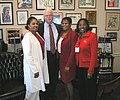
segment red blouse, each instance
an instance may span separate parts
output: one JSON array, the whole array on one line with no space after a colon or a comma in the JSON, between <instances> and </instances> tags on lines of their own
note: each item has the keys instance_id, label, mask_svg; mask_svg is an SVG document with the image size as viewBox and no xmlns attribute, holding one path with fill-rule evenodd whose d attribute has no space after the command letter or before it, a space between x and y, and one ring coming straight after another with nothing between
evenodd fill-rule
<instances>
[{"instance_id":1,"label":"red blouse","mask_svg":"<svg viewBox=\"0 0 120 100\"><path fill-rule=\"evenodd\" d=\"M41 38L43 37L41 37L37 34L33 34L38 40L40 43L42 50L43 60L44 58L44 40Z\"/></svg>"}]
</instances>

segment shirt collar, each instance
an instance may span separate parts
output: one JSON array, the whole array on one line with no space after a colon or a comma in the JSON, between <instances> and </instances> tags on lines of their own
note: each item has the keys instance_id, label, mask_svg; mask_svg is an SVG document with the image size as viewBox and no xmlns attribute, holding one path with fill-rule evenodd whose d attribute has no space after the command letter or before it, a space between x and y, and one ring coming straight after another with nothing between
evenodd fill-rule
<instances>
[{"instance_id":1,"label":"shirt collar","mask_svg":"<svg viewBox=\"0 0 120 100\"><path fill-rule=\"evenodd\" d=\"M49 27L49 25L46 21L45 23L46 24L44 25ZM51 26L53 26L53 23L51 23Z\"/></svg>"},{"instance_id":2,"label":"shirt collar","mask_svg":"<svg viewBox=\"0 0 120 100\"><path fill-rule=\"evenodd\" d=\"M83 36L85 37L89 37L91 33L91 31L87 31L87 33Z\"/></svg>"}]
</instances>

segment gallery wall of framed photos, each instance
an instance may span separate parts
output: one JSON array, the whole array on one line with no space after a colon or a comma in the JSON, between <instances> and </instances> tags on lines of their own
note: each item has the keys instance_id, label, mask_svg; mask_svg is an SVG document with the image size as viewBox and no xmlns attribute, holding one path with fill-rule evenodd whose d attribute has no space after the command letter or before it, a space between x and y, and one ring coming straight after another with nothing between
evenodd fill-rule
<instances>
[{"instance_id":1,"label":"gallery wall of framed photos","mask_svg":"<svg viewBox=\"0 0 120 100\"><path fill-rule=\"evenodd\" d=\"M98 37L101 36L107 35L112 36L115 32L115 38L113 42L113 54L116 55L120 55L120 49L118 46L120 42L120 1L118 0L4 0L0 0L0 33L5 42L7 43L9 41L5 38L8 36L8 32L5 30L9 29L14 28L15 30L19 28L21 33L19 34L21 34L24 29L26 22L28 17L32 16L36 17L39 21L43 21L43 10L48 7L52 8L55 15L54 18L54 22L60 24L61 19L66 16L67 16L71 17L73 21L72 28L76 29L76 24L79 19L83 17L83 18L87 18L89 21L92 28L93 26L93 32L97 32L96 33ZM8 19L4 20L2 16L3 16L3 9L9 9L9 15ZM113 3L112 1L113 1L115 2Z\"/></svg>"}]
</instances>

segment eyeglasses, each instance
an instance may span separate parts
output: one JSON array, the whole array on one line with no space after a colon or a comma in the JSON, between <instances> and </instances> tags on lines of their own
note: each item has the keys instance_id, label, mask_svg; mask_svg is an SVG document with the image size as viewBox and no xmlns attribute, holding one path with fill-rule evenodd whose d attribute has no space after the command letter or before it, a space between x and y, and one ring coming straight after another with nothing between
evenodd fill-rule
<instances>
[{"instance_id":1,"label":"eyeglasses","mask_svg":"<svg viewBox=\"0 0 120 100\"><path fill-rule=\"evenodd\" d=\"M46 17L52 17L54 15L43 15Z\"/></svg>"}]
</instances>

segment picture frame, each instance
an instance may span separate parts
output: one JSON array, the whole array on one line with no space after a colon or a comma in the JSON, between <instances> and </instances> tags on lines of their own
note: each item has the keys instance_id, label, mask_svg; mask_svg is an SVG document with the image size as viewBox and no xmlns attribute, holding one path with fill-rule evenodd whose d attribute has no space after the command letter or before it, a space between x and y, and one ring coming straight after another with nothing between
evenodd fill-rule
<instances>
[{"instance_id":1,"label":"picture frame","mask_svg":"<svg viewBox=\"0 0 120 100\"><path fill-rule=\"evenodd\" d=\"M30 14L30 16L37 18L38 22L40 23L44 22L43 14Z\"/></svg>"},{"instance_id":2,"label":"picture frame","mask_svg":"<svg viewBox=\"0 0 120 100\"><path fill-rule=\"evenodd\" d=\"M96 4L97 0L78 0L78 6L79 8L88 9L95 9L96 8Z\"/></svg>"},{"instance_id":3,"label":"picture frame","mask_svg":"<svg viewBox=\"0 0 120 100\"><path fill-rule=\"evenodd\" d=\"M91 30L92 32L97 34L97 27L90 27L93 29Z\"/></svg>"},{"instance_id":4,"label":"picture frame","mask_svg":"<svg viewBox=\"0 0 120 100\"><path fill-rule=\"evenodd\" d=\"M63 17L63 13L61 12L54 12L53 15L54 13L53 17L54 15L53 20L53 22L57 24L61 24L61 21Z\"/></svg>"},{"instance_id":5,"label":"picture frame","mask_svg":"<svg viewBox=\"0 0 120 100\"><path fill-rule=\"evenodd\" d=\"M101 60L100 69L101 73L103 70L103 73L106 67L106 70L110 71L111 69L108 70L108 68L112 67L111 64L111 60L107 58L102 58Z\"/></svg>"},{"instance_id":6,"label":"picture frame","mask_svg":"<svg viewBox=\"0 0 120 100\"><path fill-rule=\"evenodd\" d=\"M105 10L120 10L120 1L118 0L105 0Z\"/></svg>"},{"instance_id":7,"label":"picture frame","mask_svg":"<svg viewBox=\"0 0 120 100\"><path fill-rule=\"evenodd\" d=\"M55 10L55 0L36 0L36 10L43 10L47 8L52 8L50 9Z\"/></svg>"},{"instance_id":8,"label":"picture frame","mask_svg":"<svg viewBox=\"0 0 120 100\"><path fill-rule=\"evenodd\" d=\"M8 48L14 52L17 52L17 50L21 45L21 40L22 28L6 28L6 40L8 44L9 46L10 44L10 48Z\"/></svg>"},{"instance_id":9,"label":"picture frame","mask_svg":"<svg viewBox=\"0 0 120 100\"><path fill-rule=\"evenodd\" d=\"M15 37L19 37L20 39L22 30L21 28L6 28L7 38L8 41L9 39Z\"/></svg>"},{"instance_id":10,"label":"picture frame","mask_svg":"<svg viewBox=\"0 0 120 100\"><path fill-rule=\"evenodd\" d=\"M118 31L120 26L120 13L114 12L107 12L106 15L106 23L105 27L106 31Z\"/></svg>"},{"instance_id":11,"label":"picture frame","mask_svg":"<svg viewBox=\"0 0 120 100\"><path fill-rule=\"evenodd\" d=\"M58 3L58 9L61 10L75 10L75 0L59 0Z\"/></svg>"},{"instance_id":12,"label":"picture frame","mask_svg":"<svg viewBox=\"0 0 120 100\"><path fill-rule=\"evenodd\" d=\"M3 29L0 29L0 40L3 40Z\"/></svg>"},{"instance_id":13,"label":"picture frame","mask_svg":"<svg viewBox=\"0 0 120 100\"><path fill-rule=\"evenodd\" d=\"M66 13L66 17L70 17L72 20L72 24L77 24L78 21L81 17L82 19L82 14L80 13Z\"/></svg>"},{"instance_id":14,"label":"picture frame","mask_svg":"<svg viewBox=\"0 0 120 100\"><path fill-rule=\"evenodd\" d=\"M98 42L98 49L101 49L101 53L112 54L112 42L108 42L102 43L104 42Z\"/></svg>"},{"instance_id":15,"label":"picture frame","mask_svg":"<svg viewBox=\"0 0 120 100\"><path fill-rule=\"evenodd\" d=\"M20 11L16 11L17 15L17 24L20 25L26 25L26 24L28 17L28 11L26 10L20 10L22 11L18 10Z\"/></svg>"},{"instance_id":16,"label":"picture frame","mask_svg":"<svg viewBox=\"0 0 120 100\"><path fill-rule=\"evenodd\" d=\"M96 11L86 11L86 17L89 22L90 25L96 25L96 19L97 21L96 16L97 16Z\"/></svg>"},{"instance_id":17,"label":"picture frame","mask_svg":"<svg viewBox=\"0 0 120 100\"><path fill-rule=\"evenodd\" d=\"M13 3L11 2L0 2L0 25L13 25L14 24L13 17ZM7 11L7 15L6 13Z\"/></svg>"},{"instance_id":18,"label":"picture frame","mask_svg":"<svg viewBox=\"0 0 120 100\"><path fill-rule=\"evenodd\" d=\"M28 9L32 8L32 0L17 0L17 5L18 9Z\"/></svg>"},{"instance_id":19,"label":"picture frame","mask_svg":"<svg viewBox=\"0 0 120 100\"><path fill-rule=\"evenodd\" d=\"M109 37L111 41L117 41L117 32L107 32L107 36Z\"/></svg>"}]
</instances>

